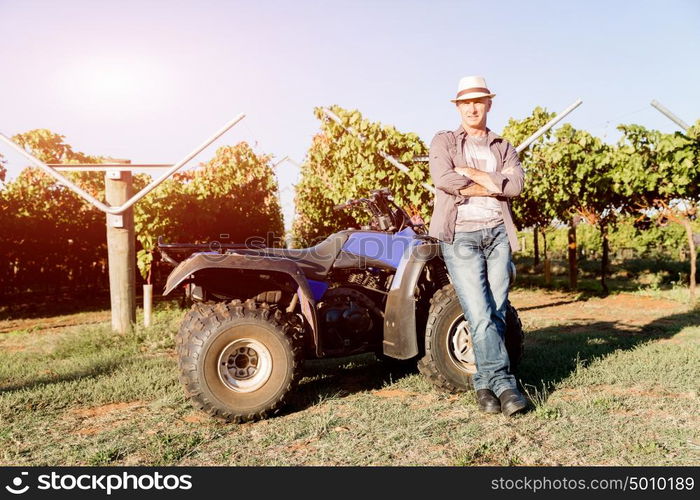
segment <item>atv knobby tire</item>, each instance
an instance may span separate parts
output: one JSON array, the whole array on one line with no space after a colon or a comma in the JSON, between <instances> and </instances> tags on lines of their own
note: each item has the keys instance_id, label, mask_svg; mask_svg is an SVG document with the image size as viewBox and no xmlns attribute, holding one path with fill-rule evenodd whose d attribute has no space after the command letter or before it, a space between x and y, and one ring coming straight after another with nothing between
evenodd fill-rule
<instances>
[{"instance_id":1,"label":"atv knobby tire","mask_svg":"<svg viewBox=\"0 0 700 500\"><path fill-rule=\"evenodd\" d=\"M418 364L419 371L438 387L451 392L463 392L472 387L471 375L477 371L470 349L471 343L471 335L465 335L468 331L468 324L464 318L463 311L453 286L449 284L438 290L432 298L425 333L425 354ZM522 358L524 337L521 322L514 307L508 302L506 314L506 327L505 344L510 358L511 370L515 369ZM466 328L461 333L460 328Z\"/></svg>"},{"instance_id":2,"label":"atv knobby tire","mask_svg":"<svg viewBox=\"0 0 700 500\"><path fill-rule=\"evenodd\" d=\"M271 309L267 305L235 300L229 303L217 303L197 304L187 313L177 334L176 341L180 378L186 393L196 407L215 417L234 422L242 422L265 417L279 409L297 381L301 365L301 340L280 311Z\"/></svg>"}]
</instances>

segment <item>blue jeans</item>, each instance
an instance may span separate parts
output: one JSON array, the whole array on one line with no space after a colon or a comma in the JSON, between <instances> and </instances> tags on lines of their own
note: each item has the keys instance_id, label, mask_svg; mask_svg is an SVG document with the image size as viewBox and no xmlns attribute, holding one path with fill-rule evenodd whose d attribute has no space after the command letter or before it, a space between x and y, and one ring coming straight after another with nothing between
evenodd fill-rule
<instances>
[{"instance_id":1,"label":"blue jeans","mask_svg":"<svg viewBox=\"0 0 700 500\"><path fill-rule=\"evenodd\" d=\"M511 374L509 357L505 346L506 316L509 282L509 267L511 259L511 250L505 226L502 224L496 227L469 232L457 232L452 244L441 242L442 253L452 282L469 325L476 362L477 371L472 377L474 389L491 389L498 397L504 390L517 388L515 377Z\"/></svg>"}]
</instances>

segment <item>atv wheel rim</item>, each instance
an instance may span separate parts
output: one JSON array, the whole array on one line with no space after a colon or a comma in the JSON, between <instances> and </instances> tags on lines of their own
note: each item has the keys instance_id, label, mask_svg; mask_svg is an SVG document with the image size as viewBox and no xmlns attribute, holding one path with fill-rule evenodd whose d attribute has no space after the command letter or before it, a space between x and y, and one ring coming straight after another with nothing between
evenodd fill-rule
<instances>
[{"instance_id":1,"label":"atv wheel rim","mask_svg":"<svg viewBox=\"0 0 700 500\"><path fill-rule=\"evenodd\" d=\"M227 345L220 354L218 361L218 368L219 378L225 386L234 391L243 393L252 392L263 386L270 377L272 370L272 357L269 350L261 342L251 339L238 339Z\"/></svg>"},{"instance_id":2,"label":"atv wheel rim","mask_svg":"<svg viewBox=\"0 0 700 500\"><path fill-rule=\"evenodd\" d=\"M450 326L447 338L447 350L450 356L450 360L461 370L465 371L471 374L477 373L476 362L471 337L468 326L468 323L463 316L459 316Z\"/></svg>"}]
</instances>

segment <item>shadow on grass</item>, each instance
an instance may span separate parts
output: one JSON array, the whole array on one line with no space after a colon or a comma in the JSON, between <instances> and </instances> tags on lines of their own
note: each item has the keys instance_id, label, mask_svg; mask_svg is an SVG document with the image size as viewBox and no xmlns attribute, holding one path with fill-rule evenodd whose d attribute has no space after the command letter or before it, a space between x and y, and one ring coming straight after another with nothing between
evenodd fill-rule
<instances>
[{"instance_id":1,"label":"shadow on grass","mask_svg":"<svg viewBox=\"0 0 700 500\"><path fill-rule=\"evenodd\" d=\"M586 324L568 325L557 325L526 332L525 341L525 353L517 374L518 378L527 386L533 386L537 389L550 387L572 375L579 366L583 368L597 358L603 357L618 350L630 350L641 344L660 339L670 338L686 327L700 324L700 308L659 318L633 331L627 326L617 322L601 321Z\"/></svg>"},{"instance_id":2,"label":"shadow on grass","mask_svg":"<svg viewBox=\"0 0 700 500\"><path fill-rule=\"evenodd\" d=\"M303 410L315 405L324 400L347 396L354 393L379 389L417 371L415 362L402 362L380 361L372 354L364 354L350 357L334 359L307 361L304 366L300 383L283 413L292 413Z\"/></svg>"},{"instance_id":3,"label":"shadow on grass","mask_svg":"<svg viewBox=\"0 0 700 500\"><path fill-rule=\"evenodd\" d=\"M590 297L585 297L583 298L575 298L570 300L566 300L555 302L546 303L539 305L532 306L526 307L519 307L517 311L526 311L553 307L586 301Z\"/></svg>"},{"instance_id":4,"label":"shadow on grass","mask_svg":"<svg viewBox=\"0 0 700 500\"><path fill-rule=\"evenodd\" d=\"M26 293L13 297L3 298L3 304L0 308L0 321L11 320L45 318L63 315L108 310L110 306L109 292L93 292L79 298L67 293L63 293L47 295Z\"/></svg>"},{"instance_id":5,"label":"shadow on grass","mask_svg":"<svg viewBox=\"0 0 700 500\"><path fill-rule=\"evenodd\" d=\"M110 310L110 298L109 291L92 291L78 297L73 294L66 292L55 294L25 293L14 297L1 297L0 302L0 321L4 321L45 318L66 315ZM162 303L183 303L179 296L173 297L164 297L158 292L154 293L153 300L154 305ZM136 300L138 308L142 305L143 297L141 291L137 289Z\"/></svg>"},{"instance_id":6,"label":"shadow on grass","mask_svg":"<svg viewBox=\"0 0 700 500\"><path fill-rule=\"evenodd\" d=\"M49 373L40 375L29 380L15 383L5 383L5 381L0 382L0 394L23 390L31 390L39 387L84 379L96 378L104 375L108 375L114 372L128 361L120 358L119 360L105 361L68 373L62 374Z\"/></svg>"},{"instance_id":7,"label":"shadow on grass","mask_svg":"<svg viewBox=\"0 0 700 500\"><path fill-rule=\"evenodd\" d=\"M618 322L602 321L584 324L554 326L526 332L524 357L516 375L526 386L533 386L537 388L550 387L565 379L575 372L578 367L584 367L594 360L620 350L630 350L639 345L652 341L672 337L686 327L700 324L700 308L686 312L661 317L633 331L628 326ZM395 364L379 361L371 353L347 358L306 362L303 378L283 413L292 413L306 409L328 399L343 397L355 393L379 389L417 371L414 364Z\"/></svg>"}]
</instances>

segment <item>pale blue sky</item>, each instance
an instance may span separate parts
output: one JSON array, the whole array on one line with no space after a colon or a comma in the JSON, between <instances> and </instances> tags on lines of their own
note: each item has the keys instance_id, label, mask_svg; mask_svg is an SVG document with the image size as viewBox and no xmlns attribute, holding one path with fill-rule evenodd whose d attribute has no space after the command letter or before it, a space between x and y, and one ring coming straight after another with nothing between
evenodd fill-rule
<instances>
[{"instance_id":1,"label":"pale blue sky","mask_svg":"<svg viewBox=\"0 0 700 500\"><path fill-rule=\"evenodd\" d=\"M496 96L488 124L499 132L510 117L525 117L537 104L558 112L580 96L585 103L568 118L572 125L614 141L616 124L634 122L670 133L676 126L648 104L656 98L690 124L700 117L700 1L530 1L526 2L422 1L115 1L63 1L0 0L0 132L10 135L36 128L48 128L66 136L66 141L84 153L129 158L134 162L176 162L237 113L246 112L247 118L195 160L207 161L217 145L245 140L257 144L258 150L301 162L319 125L312 112L314 106L335 104L360 110L366 117L412 131L428 142L436 130L456 127L459 119L450 101L462 75L483 74ZM290 217L295 166L287 162L279 167L286 217ZM0 143L12 175L25 163Z\"/></svg>"}]
</instances>

